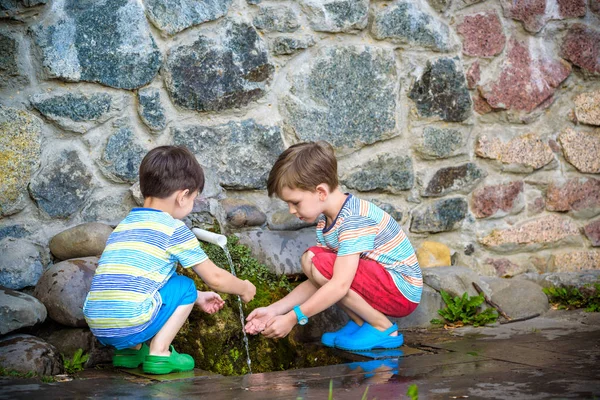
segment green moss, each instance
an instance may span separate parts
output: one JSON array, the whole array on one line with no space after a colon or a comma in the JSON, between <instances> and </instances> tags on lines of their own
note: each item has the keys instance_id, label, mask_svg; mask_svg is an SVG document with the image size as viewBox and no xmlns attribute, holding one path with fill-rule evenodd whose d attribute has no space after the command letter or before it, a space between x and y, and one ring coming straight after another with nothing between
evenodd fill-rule
<instances>
[{"instance_id":1,"label":"green moss","mask_svg":"<svg viewBox=\"0 0 600 400\"><path fill-rule=\"evenodd\" d=\"M248 373L246 350L243 343L243 328L240 320L238 298L233 295L221 294L226 303L225 307L216 314L209 315L194 308L188 320L175 339L173 343L177 350L192 355L196 362L196 367L224 375L238 375ZM291 333L285 338L278 340L265 339L262 335L248 336L252 373L301 368L341 363L346 361L328 354L323 348L295 342ZM269 271L267 267L252 257L249 248L240 244L236 236L228 236L228 247L238 278L250 280L257 288L255 299L242 307L245 317L255 308L268 305L284 297L295 284L289 281L285 275L279 276ZM216 265L229 271L229 265L224 251L216 245L201 243L202 248ZM191 269L186 270L180 269L180 273L195 280L198 290L209 290L207 286L199 279Z\"/></svg>"}]
</instances>

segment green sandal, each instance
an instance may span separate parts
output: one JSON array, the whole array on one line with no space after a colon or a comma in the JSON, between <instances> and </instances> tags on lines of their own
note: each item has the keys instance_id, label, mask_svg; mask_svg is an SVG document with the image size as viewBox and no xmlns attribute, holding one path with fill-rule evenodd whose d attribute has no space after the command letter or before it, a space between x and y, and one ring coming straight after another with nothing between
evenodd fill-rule
<instances>
[{"instance_id":1,"label":"green sandal","mask_svg":"<svg viewBox=\"0 0 600 400\"><path fill-rule=\"evenodd\" d=\"M112 358L112 362L114 367L128 368L136 368L143 363L146 357L149 353L149 348L144 342L140 349L136 350L127 348L128 349L115 350L114 354Z\"/></svg>"},{"instance_id":2,"label":"green sandal","mask_svg":"<svg viewBox=\"0 0 600 400\"><path fill-rule=\"evenodd\" d=\"M180 354L176 352L173 346L170 346L171 353L170 356L160 356L148 355L145 359L142 368L145 373L154 374L167 374L173 372L189 371L194 369L194 360L189 354Z\"/></svg>"}]
</instances>

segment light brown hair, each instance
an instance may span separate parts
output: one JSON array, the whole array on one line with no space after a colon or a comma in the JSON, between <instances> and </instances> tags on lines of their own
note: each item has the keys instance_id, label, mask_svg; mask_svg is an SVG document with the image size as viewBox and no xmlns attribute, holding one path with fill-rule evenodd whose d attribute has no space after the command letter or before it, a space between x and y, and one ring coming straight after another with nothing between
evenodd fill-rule
<instances>
[{"instance_id":1,"label":"light brown hair","mask_svg":"<svg viewBox=\"0 0 600 400\"><path fill-rule=\"evenodd\" d=\"M205 180L202 168L191 151L182 146L161 146L155 148L148 152L141 162L139 170L140 189L144 198L150 197L165 198L179 190L189 189L190 193L196 190L202 192Z\"/></svg>"},{"instance_id":2,"label":"light brown hair","mask_svg":"<svg viewBox=\"0 0 600 400\"><path fill-rule=\"evenodd\" d=\"M269 173L267 184L268 196L274 195L279 196L283 188L297 189L314 192L319 184L325 183L329 186L330 190L334 190L339 185L337 173L337 162L333 147L328 143L324 141L300 143L291 146L283 152L280 155Z\"/></svg>"}]
</instances>

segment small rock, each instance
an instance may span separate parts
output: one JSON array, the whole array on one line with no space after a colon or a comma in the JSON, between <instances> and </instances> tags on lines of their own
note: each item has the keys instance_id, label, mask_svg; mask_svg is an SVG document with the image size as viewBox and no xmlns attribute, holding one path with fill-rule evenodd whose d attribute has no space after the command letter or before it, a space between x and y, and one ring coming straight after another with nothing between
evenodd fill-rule
<instances>
[{"instance_id":1,"label":"small rock","mask_svg":"<svg viewBox=\"0 0 600 400\"><path fill-rule=\"evenodd\" d=\"M30 335L20 334L6 336L0 339L0 366L5 369L10 370L15 370L23 373L34 372L40 376L51 376L59 374L63 372L63 363L57 350L51 345L39 338Z\"/></svg>"},{"instance_id":2,"label":"small rock","mask_svg":"<svg viewBox=\"0 0 600 400\"><path fill-rule=\"evenodd\" d=\"M47 316L47 312L45 306L37 299L24 293L19 292L5 288L0 287L0 335L3 335L23 327L30 327L38 323L44 322Z\"/></svg>"},{"instance_id":3,"label":"small rock","mask_svg":"<svg viewBox=\"0 0 600 400\"><path fill-rule=\"evenodd\" d=\"M416 251L416 255L420 266L423 268L443 266L451 266L451 255L449 247L442 243L430 241L425 241L420 245Z\"/></svg>"},{"instance_id":4,"label":"small rock","mask_svg":"<svg viewBox=\"0 0 600 400\"><path fill-rule=\"evenodd\" d=\"M220 207L222 208L227 224L234 228L239 228L249 226L262 226L266 221L266 216L263 212L259 210L257 206L244 200L228 198L220 201Z\"/></svg>"},{"instance_id":5,"label":"small rock","mask_svg":"<svg viewBox=\"0 0 600 400\"><path fill-rule=\"evenodd\" d=\"M83 312L84 301L89 291L98 262L98 257L86 257L63 261L55 264L44 272L35 289L34 296L45 305L51 319L64 325L74 327L87 327Z\"/></svg>"},{"instance_id":6,"label":"small rock","mask_svg":"<svg viewBox=\"0 0 600 400\"><path fill-rule=\"evenodd\" d=\"M109 226L105 224L92 222L79 225L68 229L54 236L51 240L49 245L51 253L60 260L92 256L100 256L105 248L106 242L113 229Z\"/></svg>"}]
</instances>

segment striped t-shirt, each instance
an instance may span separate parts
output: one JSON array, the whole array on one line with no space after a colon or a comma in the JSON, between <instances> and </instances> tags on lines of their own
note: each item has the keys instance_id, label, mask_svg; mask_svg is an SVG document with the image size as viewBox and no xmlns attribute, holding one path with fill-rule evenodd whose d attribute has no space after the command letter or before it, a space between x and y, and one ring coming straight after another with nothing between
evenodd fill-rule
<instances>
[{"instance_id":1,"label":"striped t-shirt","mask_svg":"<svg viewBox=\"0 0 600 400\"><path fill-rule=\"evenodd\" d=\"M129 214L115 229L109 237L104 251L100 259L83 309L86 320L93 333L98 337L124 337L141 332L152 322L163 302L158 291L174 273L178 263L185 268L191 267L208 259L194 235L183 222L162 211L148 208L134 208Z\"/></svg>"},{"instance_id":2,"label":"striped t-shirt","mask_svg":"<svg viewBox=\"0 0 600 400\"><path fill-rule=\"evenodd\" d=\"M336 252L338 256L349 255L359 253L361 258L376 261L389 271L399 291L410 301L419 304L423 285L421 270L413 248L401 227L389 214L370 202L348 195L346 200L335 220L330 226L326 228L326 217L322 214L317 221L316 233L318 246L326 247Z\"/></svg>"}]
</instances>

